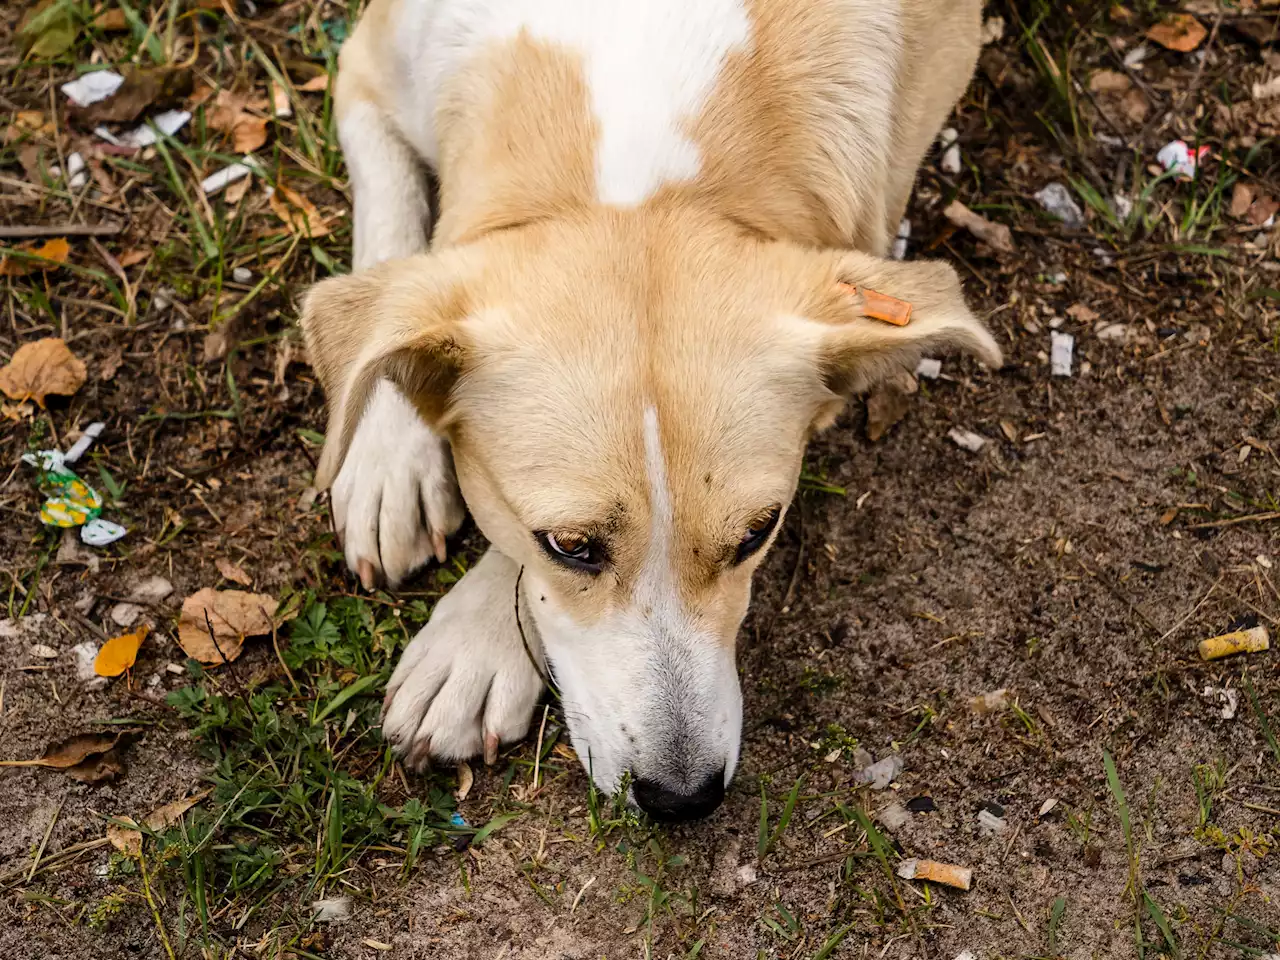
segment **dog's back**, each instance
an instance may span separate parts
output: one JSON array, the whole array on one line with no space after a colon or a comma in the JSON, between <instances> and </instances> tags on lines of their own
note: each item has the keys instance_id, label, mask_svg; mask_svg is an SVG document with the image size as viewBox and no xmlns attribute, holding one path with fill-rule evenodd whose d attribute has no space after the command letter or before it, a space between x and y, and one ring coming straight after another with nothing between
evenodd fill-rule
<instances>
[{"instance_id":1,"label":"dog's back","mask_svg":"<svg viewBox=\"0 0 1280 960\"><path fill-rule=\"evenodd\" d=\"M631 207L663 192L695 195L760 234L884 253L906 204L916 167L972 71L979 45L980 0L517 0L375 0L343 54L338 104L346 141L360 137L359 123L346 123L354 104L374 104L422 158L438 170L446 193L440 238L447 242L488 226L486 212L450 207L470 205L450 158L464 154L473 165L477 138L492 141L488 154L498 168L491 180L548 178L565 181L557 190L540 183L539 204L561 193L567 205L587 201Z\"/></svg>"}]
</instances>

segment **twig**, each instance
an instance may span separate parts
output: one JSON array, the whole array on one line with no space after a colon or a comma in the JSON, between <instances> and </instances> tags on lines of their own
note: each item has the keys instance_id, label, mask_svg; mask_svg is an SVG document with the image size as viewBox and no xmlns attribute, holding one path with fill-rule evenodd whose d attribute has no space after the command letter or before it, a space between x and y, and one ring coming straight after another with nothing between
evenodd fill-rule
<instances>
[{"instance_id":1,"label":"twig","mask_svg":"<svg viewBox=\"0 0 1280 960\"><path fill-rule=\"evenodd\" d=\"M544 704L544 710L540 726L537 743L535 750L535 760L533 776L533 789L538 791L540 772L540 758L541 758L546 724L549 710L549 704Z\"/></svg>"},{"instance_id":2,"label":"twig","mask_svg":"<svg viewBox=\"0 0 1280 960\"><path fill-rule=\"evenodd\" d=\"M145 897L151 911L157 931L169 960L176 960L175 954L169 939L162 919L155 901L152 895L144 856L139 855L138 861L143 882L143 889Z\"/></svg>"},{"instance_id":3,"label":"twig","mask_svg":"<svg viewBox=\"0 0 1280 960\"><path fill-rule=\"evenodd\" d=\"M90 237L113 236L123 232L123 224L108 222L96 224L0 225L0 239L25 239L64 236L83 236Z\"/></svg>"},{"instance_id":4,"label":"twig","mask_svg":"<svg viewBox=\"0 0 1280 960\"><path fill-rule=\"evenodd\" d=\"M1253 522L1267 522L1273 520L1280 519L1280 511L1271 511L1212 521L1189 525L1187 529L1202 529L1219 528Z\"/></svg>"},{"instance_id":5,"label":"twig","mask_svg":"<svg viewBox=\"0 0 1280 960\"><path fill-rule=\"evenodd\" d=\"M62 861L84 852L103 846L110 842L105 836L67 847L43 859L37 869L32 870L31 874L46 872ZM0 875L0 886L7 886L16 880L21 880L28 871L28 867L24 865Z\"/></svg>"},{"instance_id":6,"label":"twig","mask_svg":"<svg viewBox=\"0 0 1280 960\"><path fill-rule=\"evenodd\" d=\"M33 859L31 867L25 882L30 883L39 866L48 842L58 819L66 798L65 793L51 819Z\"/></svg>"}]
</instances>

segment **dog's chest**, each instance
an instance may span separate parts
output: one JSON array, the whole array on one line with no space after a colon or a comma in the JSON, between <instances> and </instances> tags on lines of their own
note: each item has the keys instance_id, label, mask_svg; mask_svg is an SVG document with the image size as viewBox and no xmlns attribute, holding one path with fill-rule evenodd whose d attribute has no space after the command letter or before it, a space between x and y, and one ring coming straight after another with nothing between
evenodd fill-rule
<instances>
[{"instance_id":1,"label":"dog's chest","mask_svg":"<svg viewBox=\"0 0 1280 960\"><path fill-rule=\"evenodd\" d=\"M667 183L693 180L705 162L689 130L712 95L728 57L749 52L753 29L743 0L493 0L405 0L403 30L398 32L397 49L413 80L402 95L400 117L414 118L404 132L429 162L436 163L440 152L434 120L436 106L447 85L468 62L498 45L525 39L554 49L580 62L595 130L593 149L597 201L616 206L637 206Z\"/></svg>"}]
</instances>

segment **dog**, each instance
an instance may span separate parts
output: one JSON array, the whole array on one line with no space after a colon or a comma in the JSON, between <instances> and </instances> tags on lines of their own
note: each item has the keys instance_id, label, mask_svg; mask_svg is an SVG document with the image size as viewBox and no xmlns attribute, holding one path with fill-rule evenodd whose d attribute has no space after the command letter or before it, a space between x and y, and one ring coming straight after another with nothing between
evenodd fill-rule
<instances>
[{"instance_id":1,"label":"dog","mask_svg":"<svg viewBox=\"0 0 1280 960\"><path fill-rule=\"evenodd\" d=\"M970 79L980 46L981 0L374 0L342 51L335 93L337 126L354 194L354 273L320 282L306 296L301 318L312 364L329 401L328 432L315 483L328 488L347 563L366 586L397 584L433 556L441 559L467 508L492 546L439 603L398 664L386 693L382 731L410 765L481 755L492 764L500 744L525 737L547 676L558 689L575 749L592 779L662 821L703 817L719 805L738 762L743 711L734 648L757 568L793 500L808 438L833 422L851 395L941 349L960 348L997 367L1001 349L966 306L955 270L942 263L886 260L923 156ZM899 326L875 318L884 299L911 318ZM438 215L431 230L429 172L438 178Z\"/></svg>"}]
</instances>

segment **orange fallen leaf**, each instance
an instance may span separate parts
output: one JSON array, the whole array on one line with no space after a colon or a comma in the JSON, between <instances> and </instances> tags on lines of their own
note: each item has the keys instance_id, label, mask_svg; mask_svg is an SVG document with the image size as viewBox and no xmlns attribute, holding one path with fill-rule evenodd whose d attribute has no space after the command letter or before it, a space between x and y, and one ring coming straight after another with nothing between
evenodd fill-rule
<instances>
[{"instance_id":1,"label":"orange fallen leaf","mask_svg":"<svg viewBox=\"0 0 1280 960\"><path fill-rule=\"evenodd\" d=\"M178 627L178 641L183 650L191 657L205 664L216 665L236 660L240 656L246 637L269 634L283 622L296 616L296 609L280 610L278 601L269 595L233 590L221 591L205 587L184 601Z\"/></svg>"},{"instance_id":2,"label":"orange fallen leaf","mask_svg":"<svg viewBox=\"0 0 1280 960\"><path fill-rule=\"evenodd\" d=\"M250 153L256 150L266 142L268 121L264 118L245 116L234 126L232 134L233 148L236 152L241 154Z\"/></svg>"},{"instance_id":3,"label":"orange fallen leaf","mask_svg":"<svg viewBox=\"0 0 1280 960\"><path fill-rule=\"evenodd\" d=\"M321 74L311 78L296 88L304 92L322 92L328 89L330 77L326 74Z\"/></svg>"},{"instance_id":4,"label":"orange fallen leaf","mask_svg":"<svg viewBox=\"0 0 1280 960\"><path fill-rule=\"evenodd\" d=\"M151 832L163 831L178 821L182 815L209 795L211 791L207 790L193 796L161 806L144 818L143 823ZM116 817L117 823L109 823L106 835L113 847L129 856L140 856L142 846L142 833L134 819L127 817Z\"/></svg>"},{"instance_id":5,"label":"orange fallen leaf","mask_svg":"<svg viewBox=\"0 0 1280 960\"><path fill-rule=\"evenodd\" d=\"M215 560L215 565L221 575L226 579L240 584L244 586L252 586L252 580L246 572L236 564L223 558L219 558Z\"/></svg>"},{"instance_id":6,"label":"orange fallen leaf","mask_svg":"<svg viewBox=\"0 0 1280 960\"><path fill-rule=\"evenodd\" d=\"M1195 17L1187 13L1176 13L1149 28L1146 34L1147 38L1170 50L1185 53L1195 50L1206 37L1208 31Z\"/></svg>"},{"instance_id":7,"label":"orange fallen leaf","mask_svg":"<svg viewBox=\"0 0 1280 960\"><path fill-rule=\"evenodd\" d=\"M239 94L220 89L206 113L207 124L210 128L231 135L233 147L237 153L248 153L262 146L267 138L267 120L248 111L265 109L269 103L263 98L251 98L249 94Z\"/></svg>"},{"instance_id":8,"label":"orange fallen leaf","mask_svg":"<svg viewBox=\"0 0 1280 960\"><path fill-rule=\"evenodd\" d=\"M289 227L290 231L312 239L326 236L331 232L316 207L310 200L288 187L281 185L272 192L269 200L271 208L282 221Z\"/></svg>"},{"instance_id":9,"label":"orange fallen leaf","mask_svg":"<svg viewBox=\"0 0 1280 960\"><path fill-rule=\"evenodd\" d=\"M69 396L75 394L84 383L87 375L85 364L75 356L60 338L46 338L26 343L15 352L9 364L0 370L0 389L11 399L19 401L33 400L43 409L47 395Z\"/></svg>"},{"instance_id":10,"label":"orange fallen leaf","mask_svg":"<svg viewBox=\"0 0 1280 960\"><path fill-rule=\"evenodd\" d=\"M94 28L107 32L115 32L129 30L129 25L125 13L121 7L107 9L100 13L90 22Z\"/></svg>"},{"instance_id":11,"label":"orange fallen leaf","mask_svg":"<svg viewBox=\"0 0 1280 960\"><path fill-rule=\"evenodd\" d=\"M121 267L125 268L136 265L148 259L151 255L152 251L145 248L132 248L122 252L118 258L118 262Z\"/></svg>"},{"instance_id":12,"label":"orange fallen leaf","mask_svg":"<svg viewBox=\"0 0 1280 960\"><path fill-rule=\"evenodd\" d=\"M54 238L37 247L29 245L19 249L41 260L33 260L26 257L18 258L7 256L0 260L0 276L18 277L25 276L34 272L53 270L68 260L70 249L69 242L64 238Z\"/></svg>"},{"instance_id":13,"label":"orange fallen leaf","mask_svg":"<svg viewBox=\"0 0 1280 960\"><path fill-rule=\"evenodd\" d=\"M143 624L135 631L112 638L103 645L94 661L94 671L98 676L107 677L119 676L134 665L139 649L150 629L149 624Z\"/></svg>"}]
</instances>

